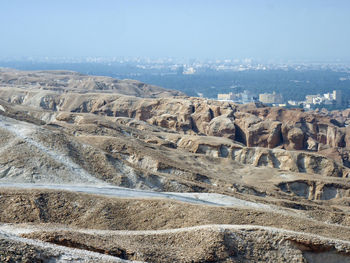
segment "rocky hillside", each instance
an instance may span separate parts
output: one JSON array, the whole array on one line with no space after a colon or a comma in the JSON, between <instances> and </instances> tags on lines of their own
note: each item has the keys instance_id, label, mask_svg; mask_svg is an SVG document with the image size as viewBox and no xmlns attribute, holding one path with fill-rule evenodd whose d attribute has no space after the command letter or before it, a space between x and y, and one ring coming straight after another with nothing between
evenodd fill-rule
<instances>
[{"instance_id":1,"label":"rocky hillside","mask_svg":"<svg viewBox=\"0 0 350 263\"><path fill-rule=\"evenodd\" d=\"M307 112L266 107L261 104L239 105L233 103L186 97L179 93L128 80L122 81L104 77L85 76L72 72L26 72L2 70L0 76L0 199L0 262L129 262L133 260L148 262L320 262L325 258L330 262L350 262L349 207L350 193L348 152L350 147L348 111L339 112Z\"/></svg>"},{"instance_id":2,"label":"rocky hillside","mask_svg":"<svg viewBox=\"0 0 350 263\"><path fill-rule=\"evenodd\" d=\"M90 76L81 74L76 72L68 71L21 71L3 68L0 68L0 87L7 87L18 88L29 91L33 89L41 91L52 91L56 93L65 93L69 92L82 93L90 92L107 93L116 93L126 95L141 97L148 97L152 98L157 97L165 97L183 95L181 92L170 90L147 84L134 80L120 80L108 77L98 76Z\"/></svg>"}]
</instances>

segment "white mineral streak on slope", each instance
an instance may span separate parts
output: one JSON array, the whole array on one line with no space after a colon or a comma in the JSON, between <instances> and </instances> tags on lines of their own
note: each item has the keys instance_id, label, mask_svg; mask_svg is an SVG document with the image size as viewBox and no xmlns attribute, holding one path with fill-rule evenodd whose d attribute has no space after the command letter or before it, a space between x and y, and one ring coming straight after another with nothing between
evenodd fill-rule
<instances>
[{"instance_id":1,"label":"white mineral streak on slope","mask_svg":"<svg viewBox=\"0 0 350 263\"><path fill-rule=\"evenodd\" d=\"M324 241L328 244L343 245L350 247L350 241L329 238L310 233L287 230L280 228L255 225L240 225L218 224L212 224L187 227L170 229L152 230L110 230L86 229L72 228L68 227L37 225L15 224L0 224L0 232L7 233L13 235L18 235L31 233L44 231L48 232L71 231L85 234L113 236L116 235L125 235L129 236L136 235L157 235L172 234L195 231L202 230L218 231L222 232L226 230L247 231L252 231L261 230L272 233L288 235L289 236L301 236L310 239L314 239Z\"/></svg>"},{"instance_id":2,"label":"white mineral streak on slope","mask_svg":"<svg viewBox=\"0 0 350 263\"><path fill-rule=\"evenodd\" d=\"M85 250L70 248L63 246L61 246L46 242L29 239L20 237L13 234L8 231L4 231L0 230L0 239L9 240L18 243L27 244L44 250L52 253L52 257L49 262L61 263L68 262L138 262L134 261L125 260L115 257Z\"/></svg>"},{"instance_id":3,"label":"white mineral streak on slope","mask_svg":"<svg viewBox=\"0 0 350 263\"><path fill-rule=\"evenodd\" d=\"M203 200L189 196L181 196L180 193L169 193L148 191L142 190L132 189L114 186L93 186L63 185L65 184L55 185L52 184L48 185L44 184L18 183L0 183L0 187L7 188L13 188L36 189L44 189L65 190L69 191L85 193L101 195L108 196L126 198L155 198L170 199L180 201L187 203L191 203L209 205L213 205L222 206L222 204Z\"/></svg>"},{"instance_id":4,"label":"white mineral streak on slope","mask_svg":"<svg viewBox=\"0 0 350 263\"><path fill-rule=\"evenodd\" d=\"M157 198L174 200L188 203L206 205L251 208L258 210L268 211L286 214L295 215L296 213L291 210L278 208L277 206L263 204L242 200L234 197L213 193L193 193L161 192L157 192L112 186L94 186L62 185L52 185L26 183L22 184L14 183L0 183L0 188L13 188L36 189L44 189L63 190L108 196L124 198Z\"/></svg>"},{"instance_id":5,"label":"white mineral streak on slope","mask_svg":"<svg viewBox=\"0 0 350 263\"><path fill-rule=\"evenodd\" d=\"M35 132L36 129L35 126L24 122L11 120L11 119L1 116L0 117L0 128L4 129L12 133L27 143L35 147L42 152L57 162L63 165L71 171L71 173L83 182L86 183L92 183L96 184L96 183L104 185L109 185L103 181L98 179L90 174L77 164L72 161L69 157L57 151L52 150L45 146L41 144L41 143L30 138L30 135Z\"/></svg>"},{"instance_id":6,"label":"white mineral streak on slope","mask_svg":"<svg viewBox=\"0 0 350 263\"><path fill-rule=\"evenodd\" d=\"M271 210L272 206L254 202L252 202L225 195L213 193L177 193L178 196L189 197L197 199L204 201L220 204L223 206L235 206L246 207L250 207L258 209L264 209Z\"/></svg>"}]
</instances>

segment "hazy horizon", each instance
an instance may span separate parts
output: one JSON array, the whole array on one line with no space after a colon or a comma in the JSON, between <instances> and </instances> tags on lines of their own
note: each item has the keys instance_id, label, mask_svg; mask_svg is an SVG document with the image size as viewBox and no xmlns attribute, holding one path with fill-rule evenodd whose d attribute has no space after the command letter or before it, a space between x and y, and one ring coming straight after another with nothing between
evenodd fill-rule
<instances>
[{"instance_id":1,"label":"hazy horizon","mask_svg":"<svg viewBox=\"0 0 350 263\"><path fill-rule=\"evenodd\" d=\"M103 0L99 1L44 1L40 0L28 1L13 0L3 2L0 12L0 22L6 26L1 27L0 57L24 56L43 57L87 57L91 56L112 57L172 57L208 59L213 58L236 58L240 59L249 57L264 60L281 60L350 61L350 34L348 34L350 22L350 1L313 0L307 1L278 1L256 0L236 1L222 0L212 1L206 0L178 1L160 0L140 1L142 0L124 1Z\"/></svg>"}]
</instances>

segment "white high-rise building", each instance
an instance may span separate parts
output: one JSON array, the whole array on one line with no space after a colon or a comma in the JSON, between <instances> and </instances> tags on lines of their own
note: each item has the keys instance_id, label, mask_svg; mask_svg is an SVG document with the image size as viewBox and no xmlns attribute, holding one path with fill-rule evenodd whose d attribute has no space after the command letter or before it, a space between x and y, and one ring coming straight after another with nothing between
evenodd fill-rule
<instances>
[{"instance_id":1,"label":"white high-rise building","mask_svg":"<svg viewBox=\"0 0 350 263\"><path fill-rule=\"evenodd\" d=\"M339 106L340 106L344 103L341 102L343 102L342 93L340 90L333 90L333 100L337 101L336 102L336 105Z\"/></svg>"}]
</instances>

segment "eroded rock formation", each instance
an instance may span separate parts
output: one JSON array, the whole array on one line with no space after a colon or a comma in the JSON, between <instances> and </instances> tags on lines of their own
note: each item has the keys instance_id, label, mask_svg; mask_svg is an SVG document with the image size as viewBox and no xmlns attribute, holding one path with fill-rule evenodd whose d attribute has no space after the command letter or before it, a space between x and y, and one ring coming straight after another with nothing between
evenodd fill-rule
<instances>
[{"instance_id":1,"label":"eroded rock formation","mask_svg":"<svg viewBox=\"0 0 350 263\"><path fill-rule=\"evenodd\" d=\"M349 181L350 115L348 110L331 112L324 111L304 112L299 109L270 108L260 104L241 105L198 98L191 98L179 93L129 80L122 81L103 77L92 77L70 72L25 72L2 70L0 74L0 231L0 262L74 261L79 262L121 262L131 260L154 262L319 262L323 257L332 262L349 262L349 209L350 187Z\"/></svg>"}]
</instances>

